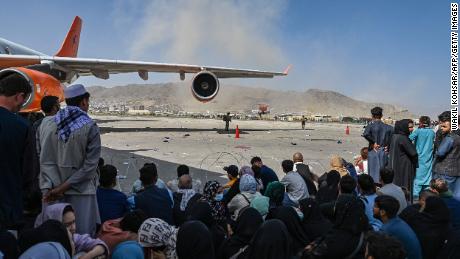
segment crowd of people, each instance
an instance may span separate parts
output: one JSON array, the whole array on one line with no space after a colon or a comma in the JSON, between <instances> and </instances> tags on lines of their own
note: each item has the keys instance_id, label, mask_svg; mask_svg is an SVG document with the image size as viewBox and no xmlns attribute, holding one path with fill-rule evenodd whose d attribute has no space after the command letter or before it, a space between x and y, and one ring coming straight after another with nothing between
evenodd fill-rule
<instances>
[{"instance_id":1,"label":"crowd of people","mask_svg":"<svg viewBox=\"0 0 460 259\"><path fill-rule=\"evenodd\" d=\"M329 171L319 175L313 173L300 152L292 154L292 159L280 160L280 175L265 165L260 157L254 157L244 166L230 165L223 168L229 177L227 182L209 181L202 183L191 175L187 165L177 166L177 179L165 182L161 180L162 173L154 163L146 163L139 171L139 178L133 185L131 193L123 193L115 189L117 182L117 167L105 163L101 156L101 140L97 125L87 114L90 96L83 85L71 85L64 90L66 107L61 109L57 97L44 97L41 103L44 117L31 124L17 114L31 91L27 82L15 73L0 78L0 144L0 258L150 258L184 259L193 258L255 258L279 259L286 258L372 258L377 259L460 258L460 135L450 130L450 112L443 112L439 117L439 130L431 130L431 120L425 116L420 119L418 128L414 130L414 122L410 120L397 121L394 128L381 121L383 110L377 106L371 110L373 119L362 136L370 143L351 164L338 155L331 157Z\"/></svg>"}]
</instances>

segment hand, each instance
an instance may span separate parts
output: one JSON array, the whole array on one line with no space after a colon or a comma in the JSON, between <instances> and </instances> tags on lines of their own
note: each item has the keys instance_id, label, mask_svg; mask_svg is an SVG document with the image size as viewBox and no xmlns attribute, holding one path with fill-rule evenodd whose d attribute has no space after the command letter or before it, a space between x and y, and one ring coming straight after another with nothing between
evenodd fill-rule
<instances>
[{"instance_id":1,"label":"hand","mask_svg":"<svg viewBox=\"0 0 460 259\"><path fill-rule=\"evenodd\" d=\"M52 189L46 193L43 197L43 202L48 203L50 203L60 199L64 196L60 191L58 188L54 188L56 189Z\"/></svg>"}]
</instances>

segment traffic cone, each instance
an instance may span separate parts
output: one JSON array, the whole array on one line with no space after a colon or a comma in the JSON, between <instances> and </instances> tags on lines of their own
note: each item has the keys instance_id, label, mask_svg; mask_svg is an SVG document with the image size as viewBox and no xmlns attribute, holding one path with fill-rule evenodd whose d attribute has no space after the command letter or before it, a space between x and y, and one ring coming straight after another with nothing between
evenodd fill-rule
<instances>
[{"instance_id":1,"label":"traffic cone","mask_svg":"<svg viewBox=\"0 0 460 259\"><path fill-rule=\"evenodd\" d=\"M350 134L350 130L348 125L347 124L345 132L347 136L348 135Z\"/></svg>"},{"instance_id":2,"label":"traffic cone","mask_svg":"<svg viewBox=\"0 0 460 259\"><path fill-rule=\"evenodd\" d=\"M235 138L238 139L239 137L239 128L237 124L235 132Z\"/></svg>"}]
</instances>

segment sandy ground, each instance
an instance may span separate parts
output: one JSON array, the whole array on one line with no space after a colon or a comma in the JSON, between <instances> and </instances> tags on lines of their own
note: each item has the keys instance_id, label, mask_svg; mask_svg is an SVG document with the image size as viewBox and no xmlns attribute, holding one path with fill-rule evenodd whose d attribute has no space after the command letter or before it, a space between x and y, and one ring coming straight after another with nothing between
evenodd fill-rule
<instances>
[{"instance_id":1,"label":"sandy ground","mask_svg":"<svg viewBox=\"0 0 460 259\"><path fill-rule=\"evenodd\" d=\"M220 120L180 118L94 116L101 130L103 147L102 156L106 162L115 165L124 179L120 179L120 189L128 193L131 183L138 177L138 169L146 162L153 162L157 164L160 178L167 181L176 177L176 169L178 164L185 164L191 167L193 177L203 180L216 179L225 183L225 173L222 169L225 165L234 164L238 166L247 165L253 156L260 156L265 164L275 170L279 177L283 176L280 164L283 159L291 159L294 152L302 152L306 161L316 174L320 175L328 169L330 156L337 153L349 161L359 153L360 148L366 146L366 141L361 137L363 125L350 125L350 135L345 134L346 124L335 124L307 123L305 131L301 129L300 122L248 121L241 121L233 120L230 126L233 130L238 124L240 131L240 138L236 140L234 131L229 134L223 132L224 122Z\"/></svg>"}]
</instances>

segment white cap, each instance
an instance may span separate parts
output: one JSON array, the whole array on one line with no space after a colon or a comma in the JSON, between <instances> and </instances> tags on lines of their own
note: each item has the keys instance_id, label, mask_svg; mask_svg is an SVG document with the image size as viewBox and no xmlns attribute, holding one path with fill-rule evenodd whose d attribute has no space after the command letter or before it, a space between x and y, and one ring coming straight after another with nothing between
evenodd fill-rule
<instances>
[{"instance_id":1,"label":"white cap","mask_svg":"<svg viewBox=\"0 0 460 259\"><path fill-rule=\"evenodd\" d=\"M72 85L64 89L64 97L67 99L77 97L83 95L87 92L85 88L82 84L74 84L76 85Z\"/></svg>"}]
</instances>

